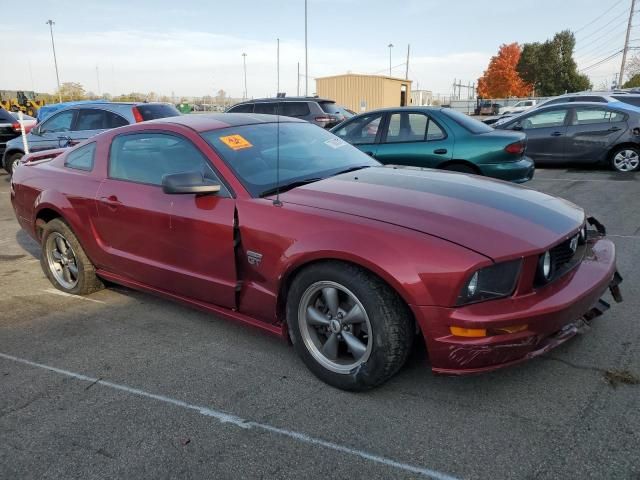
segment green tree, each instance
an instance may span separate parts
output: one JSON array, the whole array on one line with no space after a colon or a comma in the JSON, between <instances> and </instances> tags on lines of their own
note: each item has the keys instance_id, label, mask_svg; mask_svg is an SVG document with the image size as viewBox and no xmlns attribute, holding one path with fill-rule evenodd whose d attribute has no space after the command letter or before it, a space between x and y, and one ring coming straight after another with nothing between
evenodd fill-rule
<instances>
[{"instance_id":1,"label":"green tree","mask_svg":"<svg viewBox=\"0 0 640 480\"><path fill-rule=\"evenodd\" d=\"M63 101L82 100L86 98L84 87L80 83L74 82L64 82L60 87L59 91L56 91L55 97L60 95Z\"/></svg>"},{"instance_id":2,"label":"green tree","mask_svg":"<svg viewBox=\"0 0 640 480\"><path fill-rule=\"evenodd\" d=\"M623 84L623 88L636 88L640 87L640 73L636 73Z\"/></svg>"},{"instance_id":3,"label":"green tree","mask_svg":"<svg viewBox=\"0 0 640 480\"><path fill-rule=\"evenodd\" d=\"M586 75L579 73L573 55L575 44L575 38L572 32L566 30L556 34L553 38L542 43L536 42L523 45L521 56L516 69L524 81L534 86L536 95L545 96L559 95L568 92L587 90L591 88L591 83Z\"/></svg>"}]
</instances>

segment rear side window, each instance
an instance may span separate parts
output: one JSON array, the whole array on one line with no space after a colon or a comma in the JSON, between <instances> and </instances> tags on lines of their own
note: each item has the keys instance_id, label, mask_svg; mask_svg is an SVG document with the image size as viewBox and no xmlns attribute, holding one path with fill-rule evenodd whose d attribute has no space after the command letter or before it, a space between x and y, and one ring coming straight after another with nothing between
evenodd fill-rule
<instances>
[{"instance_id":1,"label":"rear side window","mask_svg":"<svg viewBox=\"0 0 640 480\"><path fill-rule=\"evenodd\" d=\"M277 110L278 104L276 103L268 103L264 102L266 103L256 103L254 109L254 113L261 114L266 114L275 115L277 114Z\"/></svg>"},{"instance_id":2,"label":"rear side window","mask_svg":"<svg viewBox=\"0 0 640 480\"><path fill-rule=\"evenodd\" d=\"M479 134L492 132L493 128L479 121L472 118L467 115L457 111L450 108L442 108L442 113L453 120L459 125L465 129L472 133Z\"/></svg>"},{"instance_id":3,"label":"rear side window","mask_svg":"<svg viewBox=\"0 0 640 480\"><path fill-rule=\"evenodd\" d=\"M309 106L307 102L282 102L279 104L280 108L280 114L284 116L297 117L301 117L309 115L310 111Z\"/></svg>"},{"instance_id":4,"label":"rear side window","mask_svg":"<svg viewBox=\"0 0 640 480\"><path fill-rule=\"evenodd\" d=\"M620 122L624 121L625 117L623 113L600 108L577 108L575 112L575 118L574 125L583 125Z\"/></svg>"},{"instance_id":5,"label":"rear side window","mask_svg":"<svg viewBox=\"0 0 640 480\"><path fill-rule=\"evenodd\" d=\"M95 130L115 128L126 125L129 123L122 117L112 112L99 109L80 109L79 111L74 130L78 131L89 130Z\"/></svg>"},{"instance_id":6,"label":"rear side window","mask_svg":"<svg viewBox=\"0 0 640 480\"><path fill-rule=\"evenodd\" d=\"M252 113L253 111L254 105L251 103L244 103L246 104L242 104L231 107L228 111L230 113Z\"/></svg>"},{"instance_id":7,"label":"rear side window","mask_svg":"<svg viewBox=\"0 0 640 480\"><path fill-rule=\"evenodd\" d=\"M635 106L640 107L640 96L632 95L621 95L617 96L612 97L621 102Z\"/></svg>"},{"instance_id":8,"label":"rear side window","mask_svg":"<svg viewBox=\"0 0 640 480\"><path fill-rule=\"evenodd\" d=\"M65 160L65 167L87 171L93 170L95 156L96 144L97 143L93 142L83 146L69 153Z\"/></svg>"},{"instance_id":9,"label":"rear side window","mask_svg":"<svg viewBox=\"0 0 640 480\"><path fill-rule=\"evenodd\" d=\"M218 178L198 148L185 138L174 135L159 133L140 133L140 134L118 135L112 142L109 160L108 174L110 178L160 186L164 176L168 174L192 172L201 172L205 177L220 182Z\"/></svg>"},{"instance_id":10,"label":"rear side window","mask_svg":"<svg viewBox=\"0 0 640 480\"><path fill-rule=\"evenodd\" d=\"M181 114L173 105L167 104L139 104L135 106L141 115L144 121L156 119L176 116L180 116Z\"/></svg>"}]
</instances>

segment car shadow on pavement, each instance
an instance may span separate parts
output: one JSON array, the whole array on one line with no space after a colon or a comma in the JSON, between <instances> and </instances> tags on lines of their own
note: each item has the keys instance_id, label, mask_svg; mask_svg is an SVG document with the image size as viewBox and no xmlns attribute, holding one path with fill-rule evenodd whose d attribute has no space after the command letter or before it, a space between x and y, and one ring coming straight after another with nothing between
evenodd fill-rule
<instances>
[{"instance_id":1,"label":"car shadow on pavement","mask_svg":"<svg viewBox=\"0 0 640 480\"><path fill-rule=\"evenodd\" d=\"M35 259L39 259L41 254L40 251L40 247L38 243L28 235L25 231L21 229L16 234L16 241L21 248L28 253Z\"/></svg>"}]
</instances>

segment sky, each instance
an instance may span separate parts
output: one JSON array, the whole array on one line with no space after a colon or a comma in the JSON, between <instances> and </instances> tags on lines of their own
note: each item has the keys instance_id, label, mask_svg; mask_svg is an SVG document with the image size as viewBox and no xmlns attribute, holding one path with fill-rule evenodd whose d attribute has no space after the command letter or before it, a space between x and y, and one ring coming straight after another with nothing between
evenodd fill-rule
<instances>
[{"instance_id":1,"label":"sky","mask_svg":"<svg viewBox=\"0 0 640 480\"><path fill-rule=\"evenodd\" d=\"M244 88L242 53L246 53L247 91L249 97L274 96L277 91L276 39L280 38L280 91L295 96L297 89L297 63L300 62L300 91L304 95L304 0L154 0L29 0L23 13L15 2L12 15L0 16L0 89L54 92L56 81L48 19L52 19L61 82L80 82L88 92L115 94L152 91L162 95L189 96L214 95L221 88L233 97L241 97ZM620 67L620 54L596 67L591 67L622 48L631 0L308 0L308 93L315 92L315 77L351 72L388 74L390 51L393 76L404 77L407 47L410 43L409 78L413 80L413 88L427 89L444 96L450 95L454 79L468 85L476 81L502 43L544 41L565 28L576 32L577 43L575 56L596 87L610 83ZM640 47L640 31L631 33L631 45Z\"/></svg>"}]
</instances>

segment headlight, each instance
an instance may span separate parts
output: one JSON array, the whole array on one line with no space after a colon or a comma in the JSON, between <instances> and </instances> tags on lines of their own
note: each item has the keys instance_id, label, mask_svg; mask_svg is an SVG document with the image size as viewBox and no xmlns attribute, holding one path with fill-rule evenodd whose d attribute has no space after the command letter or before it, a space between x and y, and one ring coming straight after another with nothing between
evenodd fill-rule
<instances>
[{"instance_id":1,"label":"headlight","mask_svg":"<svg viewBox=\"0 0 640 480\"><path fill-rule=\"evenodd\" d=\"M515 288L520 271L522 260L517 260L505 262L486 267L474 272L464 285L458 297L456 304L461 305L483 301L508 296L512 294Z\"/></svg>"},{"instance_id":2,"label":"headlight","mask_svg":"<svg viewBox=\"0 0 640 480\"><path fill-rule=\"evenodd\" d=\"M587 226L588 225L584 224L579 233L578 240L579 244L582 245L586 243L587 237Z\"/></svg>"},{"instance_id":3,"label":"headlight","mask_svg":"<svg viewBox=\"0 0 640 480\"><path fill-rule=\"evenodd\" d=\"M536 276L535 283L538 285L543 285L547 283L551 280L553 273L553 264L551 255L550 251L546 251L539 257L538 262L538 266L536 272Z\"/></svg>"}]
</instances>

